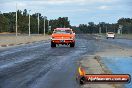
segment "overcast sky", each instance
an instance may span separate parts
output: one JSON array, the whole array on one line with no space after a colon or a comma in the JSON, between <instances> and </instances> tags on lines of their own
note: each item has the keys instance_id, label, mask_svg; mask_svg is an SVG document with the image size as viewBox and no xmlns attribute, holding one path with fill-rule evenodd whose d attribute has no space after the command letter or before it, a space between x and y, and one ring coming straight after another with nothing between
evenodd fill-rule
<instances>
[{"instance_id":1,"label":"overcast sky","mask_svg":"<svg viewBox=\"0 0 132 88\"><path fill-rule=\"evenodd\" d=\"M0 10L2 13L15 11L16 9L16 2L18 5L18 9L22 10L27 9L27 10L31 10L31 13L39 12L40 13L44 16L47 16L49 20L50 19L55 19L59 17L69 17L69 19L72 25L76 25L76 26L83 23L86 24L89 22L93 22L97 23L102 22L112 23L116 23L118 19L123 17L128 18L132 18L132 0L0 0Z\"/></svg>"}]
</instances>

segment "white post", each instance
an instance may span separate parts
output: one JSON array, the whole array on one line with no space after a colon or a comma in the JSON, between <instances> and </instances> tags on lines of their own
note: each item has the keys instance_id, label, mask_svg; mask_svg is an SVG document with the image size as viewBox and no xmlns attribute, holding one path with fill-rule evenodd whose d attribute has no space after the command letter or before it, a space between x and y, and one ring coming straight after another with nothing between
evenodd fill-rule
<instances>
[{"instance_id":1,"label":"white post","mask_svg":"<svg viewBox=\"0 0 132 88\"><path fill-rule=\"evenodd\" d=\"M48 32L49 30L49 19L48 21Z\"/></svg>"},{"instance_id":2,"label":"white post","mask_svg":"<svg viewBox=\"0 0 132 88\"><path fill-rule=\"evenodd\" d=\"M29 10L29 37L31 33L30 30L30 11L32 10Z\"/></svg>"},{"instance_id":3,"label":"white post","mask_svg":"<svg viewBox=\"0 0 132 88\"><path fill-rule=\"evenodd\" d=\"M39 33L39 12L38 14L38 35Z\"/></svg>"},{"instance_id":4,"label":"white post","mask_svg":"<svg viewBox=\"0 0 132 88\"><path fill-rule=\"evenodd\" d=\"M17 2L16 4L16 37L17 35Z\"/></svg>"},{"instance_id":5,"label":"white post","mask_svg":"<svg viewBox=\"0 0 132 88\"><path fill-rule=\"evenodd\" d=\"M46 17L44 15L44 37L45 35L45 21Z\"/></svg>"}]
</instances>

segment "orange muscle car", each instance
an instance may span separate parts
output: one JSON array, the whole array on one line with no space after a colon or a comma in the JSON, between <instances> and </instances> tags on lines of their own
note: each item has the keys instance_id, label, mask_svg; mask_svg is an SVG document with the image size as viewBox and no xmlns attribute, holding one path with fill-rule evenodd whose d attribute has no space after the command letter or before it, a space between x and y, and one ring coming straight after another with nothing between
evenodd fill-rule
<instances>
[{"instance_id":1,"label":"orange muscle car","mask_svg":"<svg viewBox=\"0 0 132 88\"><path fill-rule=\"evenodd\" d=\"M70 47L74 47L75 45L75 33L71 30L73 29L67 28L56 28L55 30L54 28L53 34L51 36L51 47L57 47L55 46L61 44L64 45L70 45Z\"/></svg>"}]
</instances>

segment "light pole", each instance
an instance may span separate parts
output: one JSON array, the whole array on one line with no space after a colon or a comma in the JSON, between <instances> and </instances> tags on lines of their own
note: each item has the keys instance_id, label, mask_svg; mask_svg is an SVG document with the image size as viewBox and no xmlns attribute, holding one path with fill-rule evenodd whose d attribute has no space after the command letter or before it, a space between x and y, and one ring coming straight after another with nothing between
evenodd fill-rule
<instances>
[{"instance_id":1,"label":"light pole","mask_svg":"<svg viewBox=\"0 0 132 88\"><path fill-rule=\"evenodd\" d=\"M39 33L39 12L38 14L38 35Z\"/></svg>"},{"instance_id":2,"label":"light pole","mask_svg":"<svg viewBox=\"0 0 132 88\"><path fill-rule=\"evenodd\" d=\"M48 19L48 31L51 31L50 21Z\"/></svg>"},{"instance_id":3,"label":"light pole","mask_svg":"<svg viewBox=\"0 0 132 88\"><path fill-rule=\"evenodd\" d=\"M31 33L30 26L30 11L32 10L29 10L29 37Z\"/></svg>"},{"instance_id":4,"label":"light pole","mask_svg":"<svg viewBox=\"0 0 132 88\"><path fill-rule=\"evenodd\" d=\"M17 35L17 2L16 4L16 37Z\"/></svg>"},{"instance_id":5,"label":"light pole","mask_svg":"<svg viewBox=\"0 0 132 88\"><path fill-rule=\"evenodd\" d=\"M49 19L48 21L48 31L49 29Z\"/></svg>"},{"instance_id":6,"label":"light pole","mask_svg":"<svg viewBox=\"0 0 132 88\"><path fill-rule=\"evenodd\" d=\"M45 21L47 17L45 15L44 17L44 37L45 35Z\"/></svg>"}]
</instances>

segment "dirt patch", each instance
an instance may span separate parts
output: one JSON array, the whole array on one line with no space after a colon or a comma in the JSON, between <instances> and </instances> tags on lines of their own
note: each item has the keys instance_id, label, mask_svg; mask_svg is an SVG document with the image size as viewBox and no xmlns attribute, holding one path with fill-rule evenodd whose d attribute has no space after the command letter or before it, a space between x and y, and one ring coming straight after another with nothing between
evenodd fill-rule
<instances>
[{"instance_id":1,"label":"dirt patch","mask_svg":"<svg viewBox=\"0 0 132 88\"><path fill-rule=\"evenodd\" d=\"M0 36L0 46L6 46L19 45L24 43L25 44L31 43L34 42L46 40L50 39L50 36L49 35L43 36L45 35L40 35L26 36L16 36L18 37L14 36L10 36L6 35L8 36Z\"/></svg>"},{"instance_id":2,"label":"dirt patch","mask_svg":"<svg viewBox=\"0 0 132 88\"><path fill-rule=\"evenodd\" d=\"M132 49L127 49L129 48L125 49L127 48L120 48L114 47L114 49L105 49L107 50L100 52L98 52L94 55L104 57L108 56L106 57L111 56L128 56L132 57Z\"/></svg>"},{"instance_id":3,"label":"dirt patch","mask_svg":"<svg viewBox=\"0 0 132 88\"><path fill-rule=\"evenodd\" d=\"M118 35L120 34L116 35L118 37L116 38L127 39L132 39L132 34L124 34L120 35L122 34Z\"/></svg>"}]
</instances>

